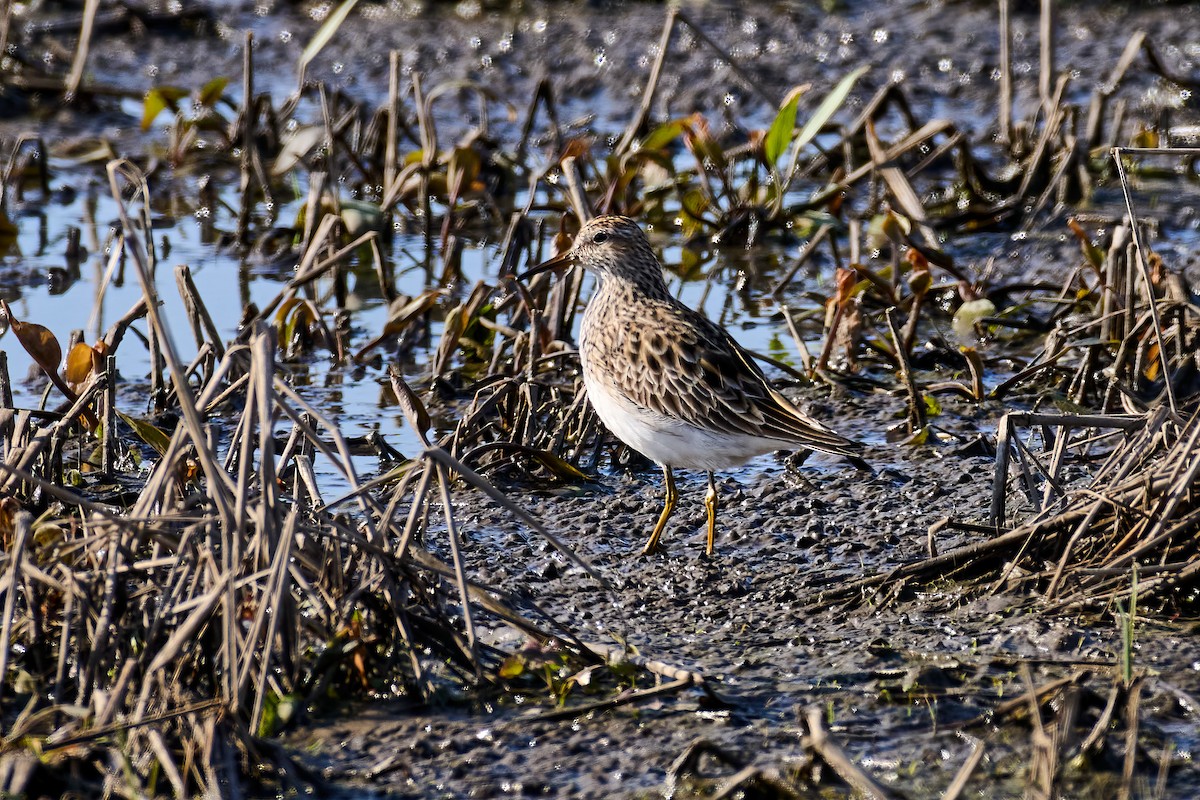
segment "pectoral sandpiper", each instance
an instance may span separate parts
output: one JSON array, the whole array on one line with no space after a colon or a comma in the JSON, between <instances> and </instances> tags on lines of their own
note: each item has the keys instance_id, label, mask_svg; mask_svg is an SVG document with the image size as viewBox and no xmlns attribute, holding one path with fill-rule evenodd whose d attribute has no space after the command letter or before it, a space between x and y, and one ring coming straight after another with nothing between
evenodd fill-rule
<instances>
[{"instance_id":1,"label":"pectoral sandpiper","mask_svg":"<svg viewBox=\"0 0 1200 800\"><path fill-rule=\"evenodd\" d=\"M642 553L654 552L677 501L673 468L689 468L707 471L707 554L713 554L718 501L713 471L741 465L752 457L777 449L812 449L859 460L860 446L813 420L772 387L751 356L724 329L670 295L661 265L644 233L633 220L619 216L602 216L585 223L568 251L525 272L520 279L574 261L597 274L600 284L584 313L579 340L583 379L589 399L602 422L624 443L659 464L665 476L666 503Z\"/></svg>"}]
</instances>

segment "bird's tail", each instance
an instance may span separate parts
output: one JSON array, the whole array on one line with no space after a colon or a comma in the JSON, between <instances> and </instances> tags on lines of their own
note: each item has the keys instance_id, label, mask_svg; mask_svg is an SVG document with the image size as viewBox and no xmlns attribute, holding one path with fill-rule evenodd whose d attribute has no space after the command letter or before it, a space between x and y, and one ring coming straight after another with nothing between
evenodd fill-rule
<instances>
[{"instance_id":1,"label":"bird's tail","mask_svg":"<svg viewBox=\"0 0 1200 800\"><path fill-rule=\"evenodd\" d=\"M840 435L825 425L806 414L780 392L772 387L768 386L771 398L779 408L782 417L785 413L788 418L786 427L795 433L796 442L803 447L847 458L853 464L860 469L871 470L871 466L862 458L863 444Z\"/></svg>"}]
</instances>

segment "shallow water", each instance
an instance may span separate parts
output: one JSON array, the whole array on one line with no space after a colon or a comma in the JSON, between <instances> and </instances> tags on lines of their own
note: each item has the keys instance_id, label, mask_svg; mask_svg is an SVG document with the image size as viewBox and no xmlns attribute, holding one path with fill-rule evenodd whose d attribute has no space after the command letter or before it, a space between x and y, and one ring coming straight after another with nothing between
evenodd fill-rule
<instances>
[{"instance_id":1,"label":"shallow water","mask_svg":"<svg viewBox=\"0 0 1200 800\"><path fill-rule=\"evenodd\" d=\"M10 279L2 293L19 320L46 325L65 347L72 330L82 329L87 342L94 342L143 295L132 263L109 272L109 247L119 218L118 206L100 189L93 186L64 203L45 205L36 198L16 207L14 219L19 231L15 245L0 263ZM267 305L285 286L293 271L244 261L233 248L211 241L211 224L231 224L227 209L200 209L190 216L154 215L154 242L160 253L156 286L178 358L187 365L198 353L175 282L174 266L186 263L224 341L234 340L246 304ZM421 447L399 410L384 401L385 366L337 366L328 352L318 351L284 367L295 386L351 438L376 430L403 453L416 453ZM734 265L723 267L724 253L706 266L710 273L687 281L672 276L671 287L680 299L728 326L742 345L797 365L795 346L782 320L772 319L779 307L764 291L777 279L773 272L755 273L754 287L744 290L745 275ZM421 235L394 233L386 241L398 291L409 296L440 287L422 265L425 242ZM354 353L378 334L389 317L372 272L365 282L350 276L351 337L349 350ZM150 368L149 352L142 337L130 333L117 351L125 414L143 415ZM48 382L11 333L0 340L7 355L17 409L39 407ZM498 244L469 242L462 252L462 278L458 292L480 280L498 285ZM88 186L92 171L52 161L51 190L61 196L65 187ZM72 280L64 258L69 225L80 229L87 254ZM342 476L319 458L316 467L328 498L350 489ZM411 352L410 378L419 380L433 351L419 343ZM355 459L360 477L378 472L378 460L368 456ZM810 272L813 291L828 292L825 271ZM681 251L676 245L662 251L668 269L680 261ZM443 323L435 317L428 341L436 349ZM294 203L280 208L280 219L293 218L300 207ZM775 263L787 256L758 248ZM61 402L56 390L50 389L49 404ZM820 349L818 339L807 342L811 352ZM133 326L144 335L144 319ZM795 285L788 292L797 293L805 286ZM592 291L590 277L583 297ZM386 343L378 352L389 355Z\"/></svg>"}]
</instances>

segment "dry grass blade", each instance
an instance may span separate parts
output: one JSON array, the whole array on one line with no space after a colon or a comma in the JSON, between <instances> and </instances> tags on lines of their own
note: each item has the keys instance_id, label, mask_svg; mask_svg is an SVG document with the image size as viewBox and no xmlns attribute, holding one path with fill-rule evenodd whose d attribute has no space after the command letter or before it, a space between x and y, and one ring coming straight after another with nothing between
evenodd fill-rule
<instances>
[{"instance_id":1,"label":"dry grass blade","mask_svg":"<svg viewBox=\"0 0 1200 800\"><path fill-rule=\"evenodd\" d=\"M1050 800L1057 770L1057 753L1052 740L1047 734L1043 725L1037 690L1034 685L1028 665L1024 663L1020 665L1022 678L1027 688L1025 696L1029 704L1029 717L1033 722L1030 733L1031 741L1031 751L1026 783L1026 796L1034 800Z\"/></svg>"},{"instance_id":2,"label":"dry grass blade","mask_svg":"<svg viewBox=\"0 0 1200 800\"><path fill-rule=\"evenodd\" d=\"M5 577L7 586L3 611L2 630L0 630L0 640L3 644L0 648L0 700L3 696L4 679L7 674L10 651L8 643L12 641L12 633L19 585L21 581L21 568L32 532L33 517L27 512L19 511L13 517L14 538L13 548L9 553L9 568Z\"/></svg>"},{"instance_id":3,"label":"dry grass blade","mask_svg":"<svg viewBox=\"0 0 1200 800\"><path fill-rule=\"evenodd\" d=\"M1143 676L1139 676L1127 687L1125 757L1122 772L1121 786L1118 796L1118 800L1130 800L1133 796L1133 784L1138 752L1139 708L1141 703L1142 685L1144 680Z\"/></svg>"},{"instance_id":4,"label":"dry grass blade","mask_svg":"<svg viewBox=\"0 0 1200 800\"><path fill-rule=\"evenodd\" d=\"M1131 230L1137 261L1146 288L1151 292L1154 285L1146 255L1133 207L1132 197L1123 157L1130 150L1118 147L1112 149L1112 156L1118 172L1128 214L1131 221ZM1148 304L1149 313L1158 342L1160 353L1167 353L1168 349L1156 299L1152 299ZM1164 385L1168 404L1173 412L1177 412L1178 408L1171 373L1164 365Z\"/></svg>"},{"instance_id":5,"label":"dry grass blade","mask_svg":"<svg viewBox=\"0 0 1200 800\"><path fill-rule=\"evenodd\" d=\"M970 736L965 736L971 747L971 751L948 788L942 796L941 800L958 800L966 789L967 784L975 770L983 759L986 749L982 741Z\"/></svg>"},{"instance_id":6,"label":"dry grass blade","mask_svg":"<svg viewBox=\"0 0 1200 800\"><path fill-rule=\"evenodd\" d=\"M298 73L298 85L302 88L304 84L307 67L312 60L329 42L335 35L349 14L357 4L358 0L343 0L326 18L317 32L306 46L297 63Z\"/></svg>"},{"instance_id":7,"label":"dry grass blade","mask_svg":"<svg viewBox=\"0 0 1200 800\"><path fill-rule=\"evenodd\" d=\"M66 97L68 101L76 95L82 80L87 61L96 14L100 6L100 0L87 0L84 5L83 18L78 44L70 72L65 85Z\"/></svg>"},{"instance_id":8,"label":"dry grass blade","mask_svg":"<svg viewBox=\"0 0 1200 800\"><path fill-rule=\"evenodd\" d=\"M902 170L889 162L887 155L876 136L873 123L868 123L866 130L866 140L870 150L873 167L883 179L898 208L905 216L916 224L926 244L935 249L939 245L937 236L926 223L926 212L916 192Z\"/></svg>"},{"instance_id":9,"label":"dry grass blade","mask_svg":"<svg viewBox=\"0 0 1200 800\"><path fill-rule=\"evenodd\" d=\"M192 325L192 333L196 337L197 347L207 341L211 346L219 362L224 356L224 344L210 313L203 301L192 277L192 271L184 264L180 264L175 270L175 281L179 286L179 295L184 301L188 319Z\"/></svg>"},{"instance_id":10,"label":"dry grass blade","mask_svg":"<svg viewBox=\"0 0 1200 800\"><path fill-rule=\"evenodd\" d=\"M176 628L165 644L155 652L154 657L146 667L146 676L151 676L177 659L184 648L192 642L197 631L208 622L213 610L224 596L232 576L227 574L215 582L212 588L191 605L194 606L183 624Z\"/></svg>"},{"instance_id":11,"label":"dry grass blade","mask_svg":"<svg viewBox=\"0 0 1200 800\"><path fill-rule=\"evenodd\" d=\"M465 633L473 664L479 678L480 664L478 645L478 637L476 632L463 560L460 550L459 533L454 519L453 504L449 489L450 477L440 466L436 471L442 503L443 516L447 530L447 537L452 556L456 582L458 586Z\"/></svg>"},{"instance_id":12,"label":"dry grass blade","mask_svg":"<svg viewBox=\"0 0 1200 800\"><path fill-rule=\"evenodd\" d=\"M275 551L269 579L264 591L264 599L270 601L261 603L259 612L247 638L250 643L261 641L268 643L273 642L280 629L285 612L284 604L290 600L291 591L288 582L290 571L288 567L294 541L299 531L299 512L295 507L288 516ZM254 700L250 718L251 730L259 730L262 723L263 707L269 693L268 676L274 649L268 646L262 649L259 657L261 662L257 682L254 688ZM239 691L245 689L253 660L248 657L244 659L239 685ZM269 612L270 620L264 633L264 619Z\"/></svg>"},{"instance_id":13,"label":"dry grass blade","mask_svg":"<svg viewBox=\"0 0 1200 800\"><path fill-rule=\"evenodd\" d=\"M608 699L547 712L533 714L528 717L529 722L541 722L579 718L590 714L639 703L651 699L683 690L692 685L690 679L684 678L645 689L625 692Z\"/></svg>"},{"instance_id":14,"label":"dry grass blade","mask_svg":"<svg viewBox=\"0 0 1200 800\"><path fill-rule=\"evenodd\" d=\"M668 53L670 44L677 22L678 8L670 4L667 9L657 48L657 54L641 96L640 105L637 112L630 122L615 149L616 154L626 153L637 139L645 125L655 98L660 81L663 66Z\"/></svg>"},{"instance_id":15,"label":"dry grass blade","mask_svg":"<svg viewBox=\"0 0 1200 800\"><path fill-rule=\"evenodd\" d=\"M998 127L1002 144L1011 147L1013 143L1012 117L1013 101L1012 62L1011 52L1012 40L1011 11L1011 0L999 0L999 19L1000 47L999 58L1000 62Z\"/></svg>"},{"instance_id":16,"label":"dry grass blade","mask_svg":"<svg viewBox=\"0 0 1200 800\"><path fill-rule=\"evenodd\" d=\"M895 309L888 309L886 317L889 332L892 338L893 350L900 372L902 381L907 393L907 434L912 437L925 430L927 426L925 399L915 382L910 365L909 355L904 345L904 341L897 328Z\"/></svg>"},{"instance_id":17,"label":"dry grass blade","mask_svg":"<svg viewBox=\"0 0 1200 800\"><path fill-rule=\"evenodd\" d=\"M467 482L504 507L547 541L570 561L599 583L605 589L611 591L613 586L598 570L576 553L535 519L481 476L445 451L438 447L427 451L427 455L451 470Z\"/></svg>"},{"instance_id":18,"label":"dry grass blade","mask_svg":"<svg viewBox=\"0 0 1200 800\"><path fill-rule=\"evenodd\" d=\"M140 240L128 216L118 181L119 174L125 176L138 186L144 198L148 198L149 190L139 170L129 161L116 161L109 164L107 169L112 194L119 208L126 249L135 265L146 302L147 313L156 332L174 382L175 394L192 440L196 444L198 456L208 478L209 495L216 506L227 531L233 520L231 488L218 464L205 446L207 439L192 396L191 387L173 346L169 330L160 311L160 305L149 266L144 255Z\"/></svg>"}]
</instances>

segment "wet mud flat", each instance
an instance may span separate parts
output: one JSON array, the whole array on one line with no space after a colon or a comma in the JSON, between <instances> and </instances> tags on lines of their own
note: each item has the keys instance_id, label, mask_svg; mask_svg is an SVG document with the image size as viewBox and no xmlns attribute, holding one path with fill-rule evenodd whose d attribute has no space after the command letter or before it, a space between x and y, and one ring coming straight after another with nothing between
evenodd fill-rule
<instances>
[{"instance_id":1,"label":"wet mud flat","mask_svg":"<svg viewBox=\"0 0 1200 800\"><path fill-rule=\"evenodd\" d=\"M283 725L283 747L315 791L335 796L462 797L849 796L865 777L880 796L1079 797L1196 797L1200 790L1194 757L1200 662L1194 597L1135 611L1126 586L1110 602L1057 610L1042 603L1018 547L987 581L961 576L849 586L923 559L988 542L996 438L1006 412L1052 409L1079 412L1060 382L974 402L952 393L929 405L928 439L904 441L893 429L911 410L894 371L876 361L815 386L778 367L769 371L816 417L866 444L873 474L821 456L797 466L771 455L722 475L717 557L703 556L703 475L681 474L680 504L658 556L636 556L661 507L662 485L655 467L601 444L579 480L508 480L502 465L491 474L506 495L598 569L607 590L498 504L458 485L452 499L469 580L507 593L517 607L538 609L615 662L582 666L484 615L481 644L513 655L475 693L447 679L427 704L377 685L341 687ZM770 126L779 100L797 83L832 86L858 66L872 67L846 102L851 113L890 81L899 81L920 115L949 117L990 167L999 49L995 3L854 3L749 9L723 4L689 4L650 113L656 121L703 111L740 146L743 129ZM337 92L377 107L387 99L388 51L398 51L401 75L421 72L428 87L466 78L486 87L500 105L524 106L545 76L554 88L564 129L603 150L616 145L655 63L665 8L654 5L463 4L450 8L384 4L360 6L307 71ZM240 70L245 31L254 32L256 82L281 95L295 83L297 60L328 7L211 4L187 23L194 36L148 26L139 47L130 49L118 21L93 41L94 80L130 96L89 113L28 100L2 128L13 135L36 116L48 140L106 137L162 166L161 131L138 129L146 80L189 87ZM1107 236L1125 211L1112 180L1079 204L1037 191L1005 226L975 232L969 219L938 244L974 273L1061 283L1082 259L1065 217L1073 213ZM1200 54L1183 33L1200 28L1200 10L1188 4L1066 5L1060 8L1057 65L1078 73L1063 97L1084 107L1139 28L1173 70L1194 75ZM791 240L761 269L737 245L720 250L708 281L743 304L723 321L764 348L787 335L781 312L752 313L796 256ZM1197 283L1195 181L1168 167L1149 200L1169 271ZM1195 98L1147 68L1126 75L1123 141L1138 127L1185 131L1195 115ZM938 297L946 312L922 330L912 369L922 387L947 376L965 385L962 361L940 362L958 298L951 280ZM1038 16L1019 2L1013 12L1016 117L1033 118L1037 106ZM994 389L1037 360L1039 344L998 335L988 343L984 389ZM831 290L833 261L823 255L798 272L804 285L779 296L821 310ZM476 104L447 92L433 113L445 142L480 125ZM422 375L421 395L447 416L466 402L470 380ZM330 398L340 411L340 384L388 384L382 366L329 370ZM482 251L504 240L504 228L481 213L454 230ZM445 528L431 522L422 542L444 564L454 561ZM490 133L507 144L520 134L521 113L492 115ZM383 320L359 315L347 334L358 347L376 335ZM397 438L404 416L372 406L376 433ZM1094 461L1066 461L1063 485L1084 487ZM1130 380L1145 407L1161 388L1144 368ZM712 36L753 78L748 84L700 38ZM1009 527L1032 512L1013 479ZM463 617L451 591L434 601L458 629ZM404 356L416 373L437 355L428 345ZM195 188L193 164L164 180ZM458 273L443 287L449 303L469 281ZM407 230L400 250L437 242ZM237 170L221 163L210 174L234 184ZM858 772L839 774L839 748ZM1086 159L1066 152L1053 171ZM133 377L123 391L150 389ZM1096 567L1088 578L1119 579ZM872 269L888 256L866 253Z\"/></svg>"},{"instance_id":2,"label":"wet mud flat","mask_svg":"<svg viewBox=\"0 0 1200 800\"><path fill-rule=\"evenodd\" d=\"M491 504L464 503L462 523L471 529L470 564L480 581L529 595L589 641L624 643L640 656L704 675L716 696L691 688L623 707L555 718L556 704L548 686L485 704L453 704L429 713L378 701L315 719L287 736L288 745L352 796L360 790L381 797L609 796L613 797L704 796L744 781L743 768L800 776L812 765L805 715L816 710L833 738L895 797L942 797L978 747L984 752L962 796L1025 797L1032 748L1027 691L1065 684L1078 687L1078 716L1058 730L1077 747L1100 718L1122 655L1121 633L1110 615L1048 615L1024 594L1001 587L970 599L952 582L891 598L882 590L855 603L822 603L821 595L832 586L915 559L929 548L929 528L944 518L980 519L991 493L993 457L905 450L878 443L866 450L877 472L870 476L832 458L816 457L795 471L769 455L722 479L717 555L704 557L704 474L680 473L680 509L664 537L665 552L647 558L637 554L661 507L661 483L655 470L602 469L595 484L568 492L522 497L521 503L619 585L608 593ZM1190 756L1196 740L1188 703L1200 692L1200 648L1193 621L1157 619L1139 626L1134 653L1150 675L1142 700L1142 733L1165 748L1154 753L1172 764L1159 796L1186 798L1200 791L1200 774ZM1096 750L1063 771L1058 790L1063 797L1115 797L1120 789L1120 760ZM847 430L878 432L892 422L895 399L867 397L841 405L838 418ZM947 409L948 429L963 442L993 434L1002 408L967 407ZM970 544L972 535L946 529L931 536L940 552ZM716 745L732 760L684 758L699 741ZM752 779L741 787L748 797L792 796ZM1147 778L1134 796L1157 796ZM843 796L838 780L826 778L831 796ZM1044 709L1047 728L1063 722ZM445 532L431 532L434 551Z\"/></svg>"}]
</instances>

